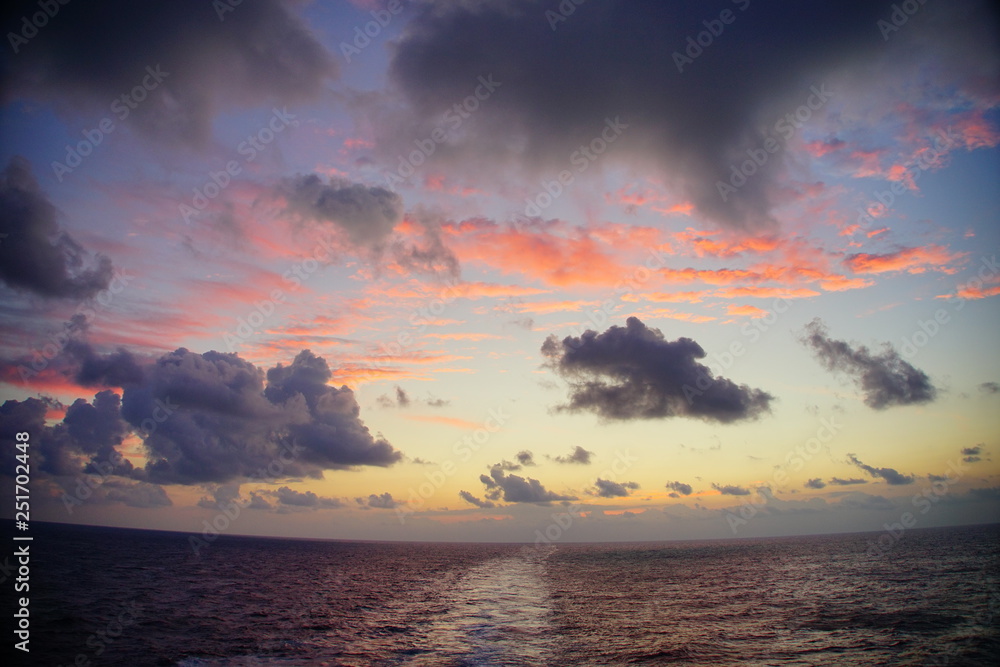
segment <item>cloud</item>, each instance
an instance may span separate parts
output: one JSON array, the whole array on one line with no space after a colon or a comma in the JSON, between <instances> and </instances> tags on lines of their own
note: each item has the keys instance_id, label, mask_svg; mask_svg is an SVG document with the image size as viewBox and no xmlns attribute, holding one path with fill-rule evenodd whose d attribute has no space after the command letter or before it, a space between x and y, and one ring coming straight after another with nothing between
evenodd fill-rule
<instances>
[{"instance_id":1,"label":"cloud","mask_svg":"<svg viewBox=\"0 0 1000 667\"><path fill-rule=\"evenodd\" d=\"M109 501L122 503L129 507L144 508L152 508L172 506L172 501L161 486L144 482L128 482L116 479L106 479L101 487L105 498Z\"/></svg>"},{"instance_id":2,"label":"cloud","mask_svg":"<svg viewBox=\"0 0 1000 667\"><path fill-rule=\"evenodd\" d=\"M459 494L461 498L474 505L477 507L484 509L493 508L496 506L494 502L481 500L469 492L462 490Z\"/></svg>"},{"instance_id":3,"label":"cloud","mask_svg":"<svg viewBox=\"0 0 1000 667\"><path fill-rule=\"evenodd\" d=\"M895 505L889 500L882 496L855 492L839 500L839 505L850 509L875 510L883 510L894 509Z\"/></svg>"},{"instance_id":4,"label":"cloud","mask_svg":"<svg viewBox=\"0 0 1000 667\"><path fill-rule=\"evenodd\" d=\"M498 464L490 469L490 475L481 475L480 480L486 488L486 497L490 500L501 500L513 503L529 503L546 504L554 501L567 500L575 500L576 497L557 494L548 490L536 479L506 474Z\"/></svg>"},{"instance_id":5,"label":"cloud","mask_svg":"<svg viewBox=\"0 0 1000 667\"><path fill-rule=\"evenodd\" d=\"M248 505L253 506L255 498L260 498L255 509L272 509L271 505L260 496L267 495L275 498L279 506L279 511L283 511L282 507L317 509L335 509L343 506L343 502L339 499L319 496L311 491L297 491L287 486L283 486L274 491L263 491L252 493Z\"/></svg>"},{"instance_id":6,"label":"cloud","mask_svg":"<svg viewBox=\"0 0 1000 667\"><path fill-rule=\"evenodd\" d=\"M261 494L255 492L250 492L250 500L247 506L248 509L263 510L267 511L275 509Z\"/></svg>"},{"instance_id":7,"label":"cloud","mask_svg":"<svg viewBox=\"0 0 1000 667\"><path fill-rule=\"evenodd\" d=\"M515 471L520 470L523 466L519 463L515 463L507 460L503 460L499 463L489 466L490 470L494 467L498 467L504 471Z\"/></svg>"},{"instance_id":8,"label":"cloud","mask_svg":"<svg viewBox=\"0 0 1000 667\"><path fill-rule=\"evenodd\" d=\"M734 485L720 485L712 482L712 487L718 491L723 495L743 496L750 495L750 491L748 489Z\"/></svg>"},{"instance_id":9,"label":"cloud","mask_svg":"<svg viewBox=\"0 0 1000 667\"><path fill-rule=\"evenodd\" d=\"M420 230L421 234L399 235L392 238L388 245L392 259L404 272L449 276L456 279L460 274L460 262L450 248L446 246L442 238L440 217L418 205L415 211L406 217L407 229L413 231Z\"/></svg>"},{"instance_id":10,"label":"cloud","mask_svg":"<svg viewBox=\"0 0 1000 667\"><path fill-rule=\"evenodd\" d=\"M851 255L844 260L846 265L856 274L873 274L906 271L910 273L923 273L929 269L933 269L948 273L954 273L953 269L946 268L951 264L966 257L968 253L950 253L946 247L934 245L930 245L923 247L913 247L903 248L895 252L883 254L871 254L863 253Z\"/></svg>"},{"instance_id":11,"label":"cloud","mask_svg":"<svg viewBox=\"0 0 1000 667\"><path fill-rule=\"evenodd\" d=\"M376 398L376 402L379 407L387 409L398 408L406 408L418 403L426 405L430 407L445 407L449 405L450 401L442 399L434 398L423 399L415 398L408 392L396 384L394 394L395 395L383 394Z\"/></svg>"},{"instance_id":12,"label":"cloud","mask_svg":"<svg viewBox=\"0 0 1000 667\"><path fill-rule=\"evenodd\" d=\"M358 247L377 248L387 239L396 225L402 220L403 210L402 199L395 193L379 186L371 186L334 179L325 184L320 177L310 173L287 180L278 190L285 199L289 211L316 222L331 223L346 233L351 242Z\"/></svg>"},{"instance_id":13,"label":"cloud","mask_svg":"<svg viewBox=\"0 0 1000 667\"><path fill-rule=\"evenodd\" d=\"M693 490L691 485L677 481L676 481L666 483L666 488L670 489L676 492L686 496L691 494Z\"/></svg>"},{"instance_id":14,"label":"cloud","mask_svg":"<svg viewBox=\"0 0 1000 667\"><path fill-rule=\"evenodd\" d=\"M994 382L985 382L978 385L978 389L984 393L991 394L1000 394L1000 383Z\"/></svg>"},{"instance_id":15,"label":"cloud","mask_svg":"<svg viewBox=\"0 0 1000 667\"><path fill-rule=\"evenodd\" d=\"M68 116L84 112L102 114L162 143L204 148L210 142L214 118L222 111L251 108L274 103L291 104L318 99L338 70L336 62L293 12L293 3L277 0L244 3L219 18L213 5L192 0L149 0L140 4L125 0L111 0L100 3L60 3L58 15L2 64L3 104L21 96L54 103L58 110ZM37 3L24 0L19 11L11 11L3 33L20 32L19 19L38 10ZM145 83L144 98L124 101L119 98ZM151 79L146 67L159 74Z\"/></svg>"},{"instance_id":16,"label":"cloud","mask_svg":"<svg viewBox=\"0 0 1000 667\"><path fill-rule=\"evenodd\" d=\"M887 342L881 354L872 354L866 346L851 347L847 342L830 338L825 324L818 317L808 324L801 342L811 348L817 358L829 370L848 374L863 389L865 405L880 410L895 405L908 405L932 402L936 397L937 391L926 374L901 358L899 353Z\"/></svg>"},{"instance_id":17,"label":"cloud","mask_svg":"<svg viewBox=\"0 0 1000 667\"><path fill-rule=\"evenodd\" d=\"M686 337L669 343L658 329L649 328L637 318L629 317L625 327L613 326L601 334L589 330L579 337L566 337L560 343L555 336L549 336L541 348L542 353L548 360L546 365L567 380L570 386L569 404L556 407L561 411L591 411L606 419L626 420L677 417L681 416L725 423L756 418L769 410L771 395L763 391L734 383L728 379L714 376L708 367L695 361L707 355L700 345Z\"/></svg>"},{"instance_id":18,"label":"cloud","mask_svg":"<svg viewBox=\"0 0 1000 667\"><path fill-rule=\"evenodd\" d=\"M573 450L569 455L563 456L558 456L554 458L555 462L566 464L577 464L588 465L591 463L591 459L593 452L586 450L578 445Z\"/></svg>"},{"instance_id":19,"label":"cloud","mask_svg":"<svg viewBox=\"0 0 1000 667\"><path fill-rule=\"evenodd\" d=\"M365 507L381 509L394 509L397 505L397 501L387 492L380 495L375 494L371 494L366 498L355 498L357 503Z\"/></svg>"},{"instance_id":20,"label":"cloud","mask_svg":"<svg viewBox=\"0 0 1000 667\"><path fill-rule=\"evenodd\" d=\"M202 497L197 504L198 506L206 509L220 509L234 502L238 502L240 498L240 483L231 483L229 484L208 485L208 489L212 495L212 498Z\"/></svg>"},{"instance_id":21,"label":"cloud","mask_svg":"<svg viewBox=\"0 0 1000 667\"><path fill-rule=\"evenodd\" d=\"M533 466L537 464L535 464L532 452L525 450L521 450L515 457L522 466Z\"/></svg>"},{"instance_id":22,"label":"cloud","mask_svg":"<svg viewBox=\"0 0 1000 667\"><path fill-rule=\"evenodd\" d=\"M891 77L914 64L914 55L938 63L958 88L982 88L996 62L993 36L981 27L991 23L983 2L962 3L969 11L949 12L941 22L912 21L887 44L878 34L877 21L887 17L887 5L856 0L831 5L802 3L739 3L730 5L736 21L694 61L678 63L674 51L682 53L710 16L704 4L646 0L618 3L585 3L566 18L533 0L486 0L479 2L421 3L399 38L392 55L390 76L409 108L404 118L392 116L376 126L386 161L394 167L399 153L440 123L441 100L459 102L474 92L479 76L489 75L502 84L435 154L435 165L449 164L469 170L487 154L491 163L478 169L518 169L529 180L572 167L569 157L599 136L606 118L620 117L629 126L600 160L648 165L676 189L679 201L692 202L700 217L741 228L768 224L777 194L776 182L784 168L783 153L771 157L735 194L722 198L716 182L729 180L733 166L749 159L747 150L760 150L769 136L782 146L801 129L775 124L809 100L810 87L876 61L875 70ZM738 66L747 53L754 53L753 70ZM811 98L821 116L825 97ZM936 18L944 11L921 7ZM843 90L830 90L836 102Z\"/></svg>"},{"instance_id":23,"label":"cloud","mask_svg":"<svg viewBox=\"0 0 1000 667\"><path fill-rule=\"evenodd\" d=\"M835 477L829 480L830 485L843 486L863 484L869 483L866 480L859 478L848 478L846 479Z\"/></svg>"},{"instance_id":24,"label":"cloud","mask_svg":"<svg viewBox=\"0 0 1000 667\"><path fill-rule=\"evenodd\" d=\"M403 408L410 406L411 400L409 396L398 384L395 388L395 399L385 394L378 397L377 401L380 407L387 408L392 408L396 407Z\"/></svg>"},{"instance_id":25,"label":"cloud","mask_svg":"<svg viewBox=\"0 0 1000 667\"><path fill-rule=\"evenodd\" d=\"M139 360L132 354L123 348L119 348L113 353L102 355L96 352L90 344L74 338L68 341L64 348L65 352L73 358L78 365L74 380L83 386L100 386L121 387L140 384L143 379L143 372Z\"/></svg>"},{"instance_id":26,"label":"cloud","mask_svg":"<svg viewBox=\"0 0 1000 667\"><path fill-rule=\"evenodd\" d=\"M197 354L181 348L141 367L140 375L123 384L122 396L109 391L98 392L91 405L81 398L68 408L63 422L51 427L44 425L45 403L36 399L5 403L4 421L23 431L30 427L37 433L39 470L55 475L76 473L82 461L112 460L128 432L141 436L148 462L143 469L120 471L142 481L164 484L204 484L233 482L254 477L321 477L324 470L368 465L388 466L403 458L385 439L373 437L359 417L360 409L350 388L328 386L332 374L325 360L307 350L299 353L290 365L277 365L265 372L237 355L215 352ZM118 365L131 368L138 363L121 350L111 355ZM124 377L107 372L104 377Z\"/></svg>"},{"instance_id":27,"label":"cloud","mask_svg":"<svg viewBox=\"0 0 1000 667\"><path fill-rule=\"evenodd\" d=\"M874 478L879 478L891 485L905 485L910 484L915 481L915 476L902 474L891 468L878 468L867 465L858 460L854 454L847 454L850 462L866 472Z\"/></svg>"},{"instance_id":28,"label":"cloud","mask_svg":"<svg viewBox=\"0 0 1000 667\"><path fill-rule=\"evenodd\" d=\"M963 448L961 452L963 456L963 461L969 463L974 463L982 460L981 455L984 450L983 445L978 445L973 447Z\"/></svg>"},{"instance_id":29,"label":"cloud","mask_svg":"<svg viewBox=\"0 0 1000 667\"><path fill-rule=\"evenodd\" d=\"M25 431L32 434L32 468L41 473L54 476L76 476L100 464L102 469L112 469L116 474L127 475L132 472L132 465L121 457L118 451L131 428L122 418L120 396L106 389L95 395L91 403L79 398L68 407L61 422L51 426L46 423L46 412L55 404L50 400L28 398L23 401L7 400L0 409L0 438L11 445L3 451L9 456L12 471L15 433Z\"/></svg>"},{"instance_id":30,"label":"cloud","mask_svg":"<svg viewBox=\"0 0 1000 667\"><path fill-rule=\"evenodd\" d=\"M113 272L111 259L99 254L92 258L70 234L61 229L57 221L57 210L41 190L32 173L30 163L22 157L14 156L0 175L0 280L12 288L49 298L85 299L94 297L109 286Z\"/></svg>"},{"instance_id":31,"label":"cloud","mask_svg":"<svg viewBox=\"0 0 1000 667\"><path fill-rule=\"evenodd\" d=\"M609 498L614 497L626 497L630 495L631 491L640 488L638 484L634 482L628 482L620 483L609 480L598 478L595 483L596 490L587 493L601 497Z\"/></svg>"},{"instance_id":32,"label":"cloud","mask_svg":"<svg viewBox=\"0 0 1000 667\"><path fill-rule=\"evenodd\" d=\"M819 478L813 478L804 483L805 488L822 489L827 485Z\"/></svg>"}]
</instances>

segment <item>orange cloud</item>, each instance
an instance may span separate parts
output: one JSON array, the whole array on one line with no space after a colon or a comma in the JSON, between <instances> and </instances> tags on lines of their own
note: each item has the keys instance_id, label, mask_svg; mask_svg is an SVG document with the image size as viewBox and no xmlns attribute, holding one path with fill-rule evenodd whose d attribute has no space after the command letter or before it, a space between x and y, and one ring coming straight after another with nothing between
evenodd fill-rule
<instances>
[{"instance_id":1,"label":"orange cloud","mask_svg":"<svg viewBox=\"0 0 1000 667\"><path fill-rule=\"evenodd\" d=\"M754 318L760 318L767 315L768 311L762 309L751 305L742 305L728 304L727 309L727 313L730 315L743 316Z\"/></svg>"},{"instance_id":2,"label":"orange cloud","mask_svg":"<svg viewBox=\"0 0 1000 667\"><path fill-rule=\"evenodd\" d=\"M857 274L873 274L905 271L911 273L921 273L931 268L950 275L958 269L946 266L967 257L967 253L950 253L946 247L935 245L929 245L925 247L914 247L904 248L893 253L881 254L873 254L861 253L849 256L843 261Z\"/></svg>"},{"instance_id":3,"label":"orange cloud","mask_svg":"<svg viewBox=\"0 0 1000 667\"><path fill-rule=\"evenodd\" d=\"M749 287L736 287L734 288L724 288L713 293L713 295L722 298L743 298L747 297L756 298L779 298L784 299L807 298L821 295L815 290L804 288Z\"/></svg>"},{"instance_id":4,"label":"orange cloud","mask_svg":"<svg viewBox=\"0 0 1000 667\"><path fill-rule=\"evenodd\" d=\"M564 301L523 303L514 305L519 313L546 314L557 312L574 311L579 311L586 307L592 307L600 305L600 301L569 300Z\"/></svg>"},{"instance_id":5,"label":"orange cloud","mask_svg":"<svg viewBox=\"0 0 1000 667\"><path fill-rule=\"evenodd\" d=\"M644 255L648 248L645 242L653 237L653 231L642 227L629 232L626 226L608 226L592 229L571 228L563 224L534 225L525 229L513 229L501 228L491 221L473 220L441 227L452 236L451 248L463 263L480 263L506 273L517 273L542 282L548 286L563 287L586 285L613 286L635 270L634 262L625 264L608 250L628 251Z\"/></svg>"},{"instance_id":6,"label":"orange cloud","mask_svg":"<svg viewBox=\"0 0 1000 667\"><path fill-rule=\"evenodd\" d=\"M1000 295L1000 276L989 276L985 281L974 280L959 287L954 295L939 295L934 298L958 298L972 300L977 300L987 298L993 296ZM973 286L973 282L979 283Z\"/></svg>"}]
</instances>

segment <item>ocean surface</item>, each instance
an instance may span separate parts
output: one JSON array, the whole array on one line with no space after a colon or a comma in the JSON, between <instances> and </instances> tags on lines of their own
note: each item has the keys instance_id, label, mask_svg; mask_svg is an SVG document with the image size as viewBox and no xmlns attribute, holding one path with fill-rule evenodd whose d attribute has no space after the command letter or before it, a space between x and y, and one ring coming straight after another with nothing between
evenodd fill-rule
<instances>
[{"instance_id":1,"label":"ocean surface","mask_svg":"<svg viewBox=\"0 0 1000 667\"><path fill-rule=\"evenodd\" d=\"M187 534L34 524L31 566L31 657L5 664L219 666L291 665L414 666L540 665L999 665L1000 653L1000 526L910 530L883 555L868 551L875 534L670 543L517 545L372 543L265 539L224 536L194 555Z\"/></svg>"}]
</instances>

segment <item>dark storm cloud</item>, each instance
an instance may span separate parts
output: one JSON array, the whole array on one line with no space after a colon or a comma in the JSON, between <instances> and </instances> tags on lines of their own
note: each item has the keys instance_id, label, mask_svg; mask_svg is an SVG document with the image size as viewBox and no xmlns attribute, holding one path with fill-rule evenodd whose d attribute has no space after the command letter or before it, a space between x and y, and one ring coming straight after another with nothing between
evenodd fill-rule
<instances>
[{"instance_id":1,"label":"dark storm cloud","mask_svg":"<svg viewBox=\"0 0 1000 667\"><path fill-rule=\"evenodd\" d=\"M112 277L113 269L110 259L102 255L92 257L66 232L61 229L57 220L57 211L39 187L32 173L30 163L22 157L14 156L0 175L0 279L10 287L26 291L43 297L79 299L91 298L108 287Z\"/></svg>"},{"instance_id":2,"label":"dark storm cloud","mask_svg":"<svg viewBox=\"0 0 1000 667\"><path fill-rule=\"evenodd\" d=\"M545 504L553 501L568 500L575 500L575 497L560 495L548 490L536 479L506 474L499 465L494 465L491 470L489 476L481 475L480 480L486 488L486 497L490 500L501 500L513 503L534 503Z\"/></svg>"},{"instance_id":3,"label":"dark storm cloud","mask_svg":"<svg viewBox=\"0 0 1000 667\"><path fill-rule=\"evenodd\" d=\"M849 478L845 479L841 478L835 477L828 482L832 485L839 486L845 486L863 484L869 483L865 480L860 478Z\"/></svg>"},{"instance_id":4,"label":"dark storm cloud","mask_svg":"<svg viewBox=\"0 0 1000 667\"><path fill-rule=\"evenodd\" d=\"M595 483L595 490L589 493L596 496L609 498L616 497L626 497L630 495L631 491L639 488L638 484L634 482L628 482L620 483L609 480L598 478Z\"/></svg>"},{"instance_id":5,"label":"dark storm cloud","mask_svg":"<svg viewBox=\"0 0 1000 667\"><path fill-rule=\"evenodd\" d=\"M46 412L51 407L58 407L53 401L30 398L23 401L7 400L0 409L0 440L3 440L5 456L14 452L15 433L24 431L31 434L31 467L39 472L54 476L73 476L88 472L92 465L100 464L102 470L113 470L116 474L129 475L132 471L132 465L121 458L117 451L131 427L120 417L120 396L110 391L102 391L95 395L92 403L80 398L68 407L62 421L50 427L45 421ZM7 470L13 470L12 464Z\"/></svg>"},{"instance_id":6,"label":"dark storm cloud","mask_svg":"<svg viewBox=\"0 0 1000 667\"><path fill-rule=\"evenodd\" d=\"M755 418L768 411L772 396L764 391L737 384L728 379L714 376L709 368L697 361L707 355L700 345L686 337L669 343L658 329L649 328L637 318L629 317L625 327L613 326L603 333L588 330L581 337L566 337L561 341L550 335L540 350L549 359L546 365L561 375L570 385L569 403L558 407L562 411L591 411L606 419L650 419L682 416L726 423Z\"/></svg>"},{"instance_id":7,"label":"dark storm cloud","mask_svg":"<svg viewBox=\"0 0 1000 667\"><path fill-rule=\"evenodd\" d=\"M90 344L76 339L70 339L64 349L75 361L78 367L73 380L84 386L102 386L121 387L140 384L144 378L140 360L122 347L110 354L102 355L96 352Z\"/></svg>"},{"instance_id":8,"label":"dark storm cloud","mask_svg":"<svg viewBox=\"0 0 1000 667\"><path fill-rule=\"evenodd\" d=\"M751 494L748 489L734 485L721 485L714 483L711 486L723 495L743 496Z\"/></svg>"},{"instance_id":9,"label":"dark storm cloud","mask_svg":"<svg viewBox=\"0 0 1000 667\"><path fill-rule=\"evenodd\" d=\"M389 73L412 109L406 132L385 124L386 158L395 166L396 154L413 151L413 139L430 135L448 101L459 102L473 94L479 76L490 75L501 84L461 128L461 137L439 147L434 158L464 159L463 165L488 154L491 163L514 162L539 173L569 168L570 154L599 136L606 119L618 117L629 126L604 158L653 165L698 209L699 215L740 228L770 220L775 178L783 166L780 153L764 163L738 192L723 201L715 183L729 178L731 165L748 160L747 150L760 149L769 136L783 143L799 129L788 123L788 133L775 123L808 101L811 87L840 72L861 70L884 53L903 53L909 39L920 42L923 54L950 63L956 82L981 81L995 61L990 17L978 2L962 3L962 9L931 23L934 7L923 6L902 32L886 42L876 24L893 11L888 3L853 0L838 3L758 2L709 3L690 1L636 0L625 2L562 3L576 9L564 22L552 23L545 15L559 3L530 0L485 0L478 2L422 2L395 47ZM730 10L735 18L694 60L679 70L672 53L688 48L688 38L706 30L705 21L717 21L722 8Z\"/></svg>"},{"instance_id":10,"label":"dark storm cloud","mask_svg":"<svg viewBox=\"0 0 1000 667\"><path fill-rule=\"evenodd\" d=\"M558 456L554 458L555 462L566 464L577 464L588 465L591 463L591 459L593 452L589 451L578 445L574 447L573 451L569 455L563 456Z\"/></svg>"},{"instance_id":11,"label":"dark storm cloud","mask_svg":"<svg viewBox=\"0 0 1000 667\"><path fill-rule=\"evenodd\" d=\"M4 433L31 429L37 436L38 469L53 475L72 475L80 471L81 461L111 461L129 431L142 437L149 462L142 470L117 469L117 473L160 484L212 484L255 478L322 477L322 470L368 465L388 467L403 457L385 439L373 437L360 418L360 409L350 388L328 386L332 374L326 361L307 350L299 353L290 365L278 365L265 372L236 355L216 352L197 354L181 348L141 367L140 382L123 384L122 398L108 390L98 393L91 404L80 398L68 408L63 422L51 428L43 424L47 404L40 400L8 401L3 408ZM96 367L135 368L136 362L127 351L121 350L105 358L96 357ZM104 378L123 374L108 372Z\"/></svg>"},{"instance_id":12,"label":"dark storm cloud","mask_svg":"<svg viewBox=\"0 0 1000 667\"><path fill-rule=\"evenodd\" d=\"M822 489L827 485L819 478L813 478L804 483L805 488Z\"/></svg>"},{"instance_id":13,"label":"dark storm cloud","mask_svg":"<svg viewBox=\"0 0 1000 667\"><path fill-rule=\"evenodd\" d=\"M872 408L881 410L894 405L907 405L931 402L936 398L937 391L927 375L904 360L890 344L885 344L882 353L874 354L864 345L853 347L847 342L829 338L827 326L820 320L816 318L806 326L802 342L811 348L819 361L830 371L845 373L850 376L863 391L865 404Z\"/></svg>"},{"instance_id":14,"label":"dark storm cloud","mask_svg":"<svg viewBox=\"0 0 1000 667\"><path fill-rule=\"evenodd\" d=\"M279 463L284 476L321 477L323 469L339 469L362 465L388 466L402 458L383 438L375 439L359 418L360 409L350 388L327 386L332 374L326 361L307 350L299 353L290 365L280 365L267 370L265 387L261 370L236 355L216 352L197 354L182 348L159 359L156 364L146 369L142 387L126 387L123 398L123 414L136 428L165 405L172 411L144 439L152 459L144 471L154 481L186 484L229 481L258 474Z\"/></svg>"},{"instance_id":15,"label":"dark storm cloud","mask_svg":"<svg viewBox=\"0 0 1000 667\"><path fill-rule=\"evenodd\" d=\"M492 502L487 500L487 501L482 500L470 493L463 490L459 492L460 497L473 505L482 509L494 508L496 505Z\"/></svg>"},{"instance_id":16,"label":"dark storm cloud","mask_svg":"<svg viewBox=\"0 0 1000 667\"><path fill-rule=\"evenodd\" d=\"M915 477L902 474L891 468L877 468L863 463L853 454L848 454L848 458L852 464L865 471L874 478L879 478L891 485L905 485L910 484L915 481Z\"/></svg>"},{"instance_id":17,"label":"dark storm cloud","mask_svg":"<svg viewBox=\"0 0 1000 667\"><path fill-rule=\"evenodd\" d=\"M278 190L287 202L289 211L315 222L331 223L346 233L351 242L360 247L376 247L385 241L397 223L402 220L403 208L402 200L396 193L378 186L371 186L334 179L326 184L315 174L298 176L285 182Z\"/></svg>"},{"instance_id":18,"label":"dark storm cloud","mask_svg":"<svg viewBox=\"0 0 1000 667\"><path fill-rule=\"evenodd\" d=\"M60 3L58 13L26 43L2 56L3 103L22 96L52 102L67 115L85 112L91 127L102 117L124 122L150 137L191 146L205 145L211 137L213 119L220 111L269 104L285 105L318 98L326 80L337 75L336 63L296 15L291 2L268 0L242 3L220 17L213 3L196 0L109 0L98 3L84 2ZM21 0L7 10L3 33L21 32L21 18L39 11L35 0ZM146 91L126 101L120 98L146 83ZM151 79L147 67L160 74Z\"/></svg>"},{"instance_id":19,"label":"dark storm cloud","mask_svg":"<svg viewBox=\"0 0 1000 667\"><path fill-rule=\"evenodd\" d=\"M670 489L685 496L690 495L693 491L692 486L688 484L676 481L666 483L666 488Z\"/></svg>"}]
</instances>

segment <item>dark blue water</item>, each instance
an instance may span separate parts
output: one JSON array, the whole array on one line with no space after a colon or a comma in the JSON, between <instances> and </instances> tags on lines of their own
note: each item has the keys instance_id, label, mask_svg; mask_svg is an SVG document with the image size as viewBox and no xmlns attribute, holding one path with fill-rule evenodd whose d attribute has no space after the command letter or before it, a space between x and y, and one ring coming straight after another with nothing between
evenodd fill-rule
<instances>
[{"instance_id":1,"label":"dark blue water","mask_svg":"<svg viewBox=\"0 0 1000 667\"><path fill-rule=\"evenodd\" d=\"M997 665L1000 654L1000 526L911 530L884 556L867 551L870 534L737 541L545 546L331 542L222 537L195 556L185 534L33 524L31 659L13 664L64 665L456 665Z\"/></svg>"}]
</instances>

